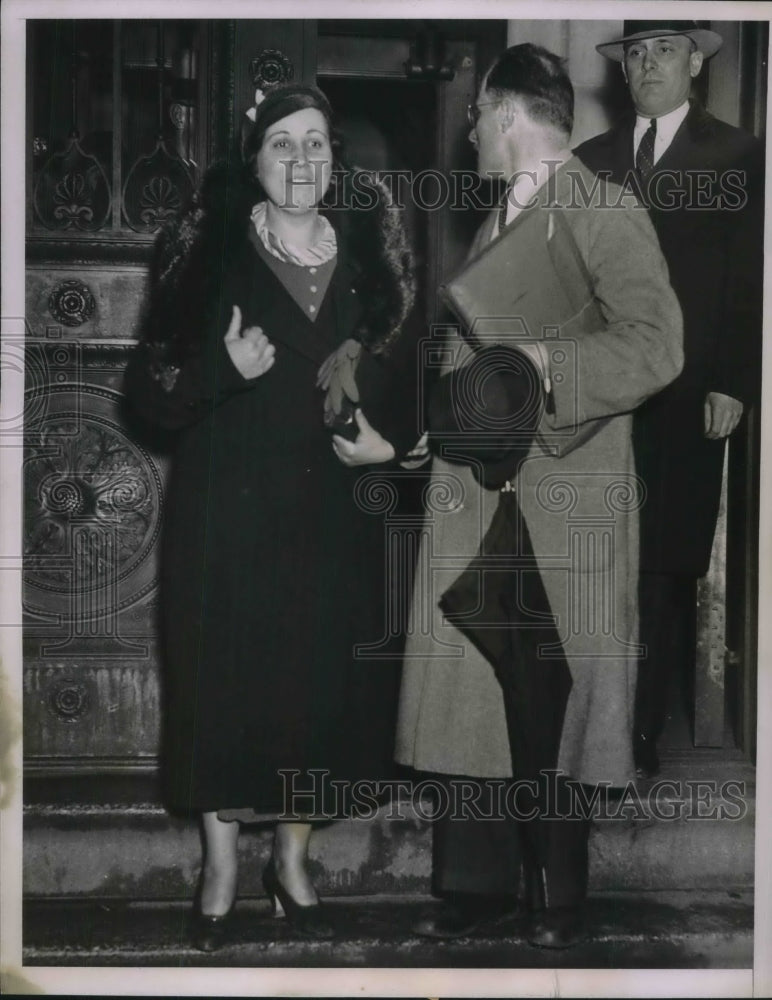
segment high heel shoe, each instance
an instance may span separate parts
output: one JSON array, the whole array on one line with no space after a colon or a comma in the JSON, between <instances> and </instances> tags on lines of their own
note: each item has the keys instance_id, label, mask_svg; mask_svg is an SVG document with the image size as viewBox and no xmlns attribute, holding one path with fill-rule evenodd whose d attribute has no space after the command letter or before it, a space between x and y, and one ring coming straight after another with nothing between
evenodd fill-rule
<instances>
[{"instance_id":1,"label":"high heel shoe","mask_svg":"<svg viewBox=\"0 0 772 1000\"><path fill-rule=\"evenodd\" d=\"M284 915L293 927L306 936L317 939L328 939L334 937L334 931L326 916L321 902L309 905L301 905L294 899L280 882L273 858L271 858L263 873L262 879L264 888L271 902L273 916Z\"/></svg>"},{"instance_id":2,"label":"high heel shoe","mask_svg":"<svg viewBox=\"0 0 772 1000\"><path fill-rule=\"evenodd\" d=\"M213 952L219 950L228 942L232 926L235 901L224 915L209 915L202 913L199 899L194 906L192 940L193 946L198 950L205 952Z\"/></svg>"}]
</instances>

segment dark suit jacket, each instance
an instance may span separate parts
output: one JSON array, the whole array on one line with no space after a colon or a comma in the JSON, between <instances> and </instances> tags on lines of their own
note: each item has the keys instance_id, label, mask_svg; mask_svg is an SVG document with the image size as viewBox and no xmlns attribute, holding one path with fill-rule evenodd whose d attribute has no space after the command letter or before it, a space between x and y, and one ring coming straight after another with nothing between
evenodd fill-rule
<instances>
[{"instance_id":1,"label":"dark suit jacket","mask_svg":"<svg viewBox=\"0 0 772 1000\"><path fill-rule=\"evenodd\" d=\"M658 161L642 195L648 207L684 316L684 371L673 384L641 407L635 418L636 462L648 491L641 522L641 566L645 571L702 574L707 571L719 502L724 443L704 439L703 410L706 393L717 391L750 403L757 394L760 363L761 295L763 268L763 147L756 138L717 119L694 102L668 149ZM633 152L633 112L610 130L582 144L575 152L590 169L621 184L637 184Z\"/></svg>"}]
</instances>

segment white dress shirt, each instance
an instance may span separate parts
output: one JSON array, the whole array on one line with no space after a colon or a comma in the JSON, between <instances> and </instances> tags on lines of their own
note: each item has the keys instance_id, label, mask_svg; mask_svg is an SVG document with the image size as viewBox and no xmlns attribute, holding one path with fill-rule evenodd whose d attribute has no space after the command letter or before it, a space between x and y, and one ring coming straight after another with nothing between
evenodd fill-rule
<instances>
[{"instance_id":1,"label":"white dress shirt","mask_svg":"<svg viewBox=\"0 0 772 1000\"><path fill-rule=\"evenodd\" d=\"M643 136L649 128L651 121L651 117L656 117L656 133L653 157L653 163L657 163L672 142L675 135L688 113L689 105L688 100L676 109L664 115L647 117L637 114L633 137L634 146L633 153L634 161Z\"/></svg>"}]
</instances>

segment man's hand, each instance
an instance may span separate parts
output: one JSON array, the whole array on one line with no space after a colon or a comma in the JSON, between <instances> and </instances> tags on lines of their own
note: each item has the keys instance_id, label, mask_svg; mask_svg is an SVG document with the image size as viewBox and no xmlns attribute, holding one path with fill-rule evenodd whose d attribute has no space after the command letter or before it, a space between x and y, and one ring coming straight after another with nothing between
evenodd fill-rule
<instances>
[{"instance_id":1,"label":"man's hand","mask_svg":"<svg viewBox=\"0 0 772 1000\"><path fill-rule=\"evenodd\" d=\"M390 461L396 456L393 446L381 436L379 432L369 424L361 409L356 409L354 414L359 430L357 438L352 442L338 435L333 435L333 448L338 458L345 466L352 467L365 464L377 464Z\"/></svg>"},{"instance_id":2,"label":"man's hand","mask_svg":"<svg viewBox=\"0 0 772 1000\"><path fill-rule=\"evenodd\" d=\"M245 379L254 379L266 373L273 365L275 358L275 348L259 327L251 327L241 331L242 316L239 307L234 304L232 319L224 338L224 342L234 365Z\"/></svg>"},{"instance_id":3,"label":"man's hand","mask_svg":"<svg viewBox=\"0 0 772 1000\"><path fill-rule=\"evenodd\" d=\"M730 396L717 392L711 392L707 394L704 406L704 426L705 436L709 439L716 440L725 438L733 432L737 426L743 413L743 403Z\"/></svg>"}]
</instances>

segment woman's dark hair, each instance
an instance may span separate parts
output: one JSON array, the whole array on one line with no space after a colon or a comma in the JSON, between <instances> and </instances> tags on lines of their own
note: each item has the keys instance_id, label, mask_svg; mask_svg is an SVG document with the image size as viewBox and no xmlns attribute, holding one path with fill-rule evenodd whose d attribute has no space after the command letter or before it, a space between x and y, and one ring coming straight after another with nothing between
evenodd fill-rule
<instances>
[{"instance_id":1,"label":"woman's dark hair","mask_svg":"<svg viewBox=\"0 0 772 1000\"><path fill-rule=\"evenodd\" d=\"M542 124L549 125L569 136L573 128L574 95L572 85L560 58L542 47L528 42L508 48L496 61L489 72L486 81L486 92L501 95L509 93L516 95L522 99L532 119Z\"/></svg>"},{"instance_id":2,"label":"woman's dark hair","mask_svg":"<svg viewBox=\"0 0 772 1000\"><path fill-rule=\"evenodd\" d=\"M242 159L252 181L259 186L257 175L257 158L263 143L266 132L272 125L291 114L309 108L314 108L322 113L327 123L333 158L333 173L344 170L341 138L336 128L332 107L323 92L314 86L288 83L277 86L269 90L265 98L256 108L256 118L254 124L247 119L242 131L241 148Z\"/></svg>"}]
</instances>

